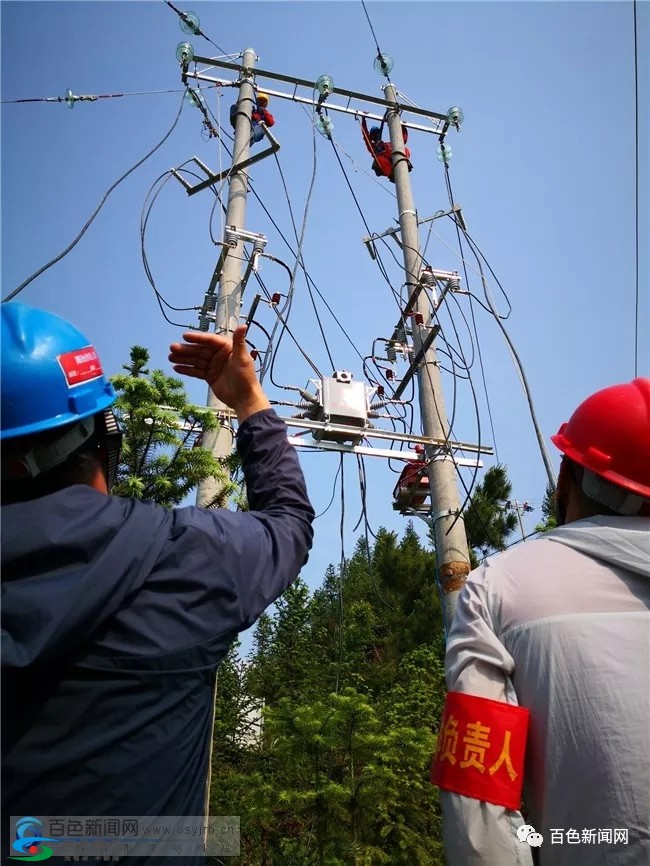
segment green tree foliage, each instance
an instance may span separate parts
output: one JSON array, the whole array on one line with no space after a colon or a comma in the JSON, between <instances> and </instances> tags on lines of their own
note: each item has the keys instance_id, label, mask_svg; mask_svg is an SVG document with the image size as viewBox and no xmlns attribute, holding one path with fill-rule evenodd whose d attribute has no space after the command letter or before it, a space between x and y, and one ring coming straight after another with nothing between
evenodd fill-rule
<instances>
[{"instance_id":1,"label":"green tree foliage","mask_svg":"<svg viewBox=\"0 0 650 866\"><path fill-rule=\"evenodd\" d=\"M149 353L143 346L133 346L130 353L130 363L123 366L126 373L111 377L118 396L115 406L124 434L123 445L117 483L112 492L118 495L150 500L166 507L176 506L206 478L213 476L225 485L223 493L213 505L225 505L234 487L229 478L228 465L224 466L202 447L190 447L190 441L197 431L215 429L217 422L213 413L188 402L183 382L158 370L148 371ZM187 429L179 429L179 420Z\"/></svg>"},{"instance_id":2,"label":"green tree foliage","mask_svg":"<svg viewBox=\"0 0 650 866\"><path fill-rule=\"evenodd\" d=\"M473 565L477 564L477 552L484 556L491 551L503 550L506 546L508 536L517 526L517 515L507 508L507 502L511 500L512 486L504 466L496 465L486 471L482 481L476 485L470 501L464 512L465 526Z\"/></svg>"},{"instance_id":3,"label":"green tree foliage","mask_svg":"<svg viewBox=\"0 0 650 866\"><path fill-rule=\"evenodd\" d=\"M548 482L541 506L542 513L544 520L535 526L535 531L542 533L553 529L557 527L556 503L555 488Z\"/></svg>"},{"instance_id":4,"label":"green tree foliage","mask_svg":"<svg viewBox=\"0 0 650 866\"><path fill-rule=\"evenodd\" d=\"M429 783L429 771L445 694L441 610L436 587L434 554L422 546L411 524L402 537L380 529L372 546L360 538L349 561L328 568L321 587L312 595L300 579L283 596L273 616L264 615L256 625L254 650L246 664L230 653L219 674L211 795L211 813L241 815L242 854L232 862L246 866L381 866L443 866L438 792ZM262 738L245 743L246 708L249 697L265 707Z\"/></svg>"}]
</instances>

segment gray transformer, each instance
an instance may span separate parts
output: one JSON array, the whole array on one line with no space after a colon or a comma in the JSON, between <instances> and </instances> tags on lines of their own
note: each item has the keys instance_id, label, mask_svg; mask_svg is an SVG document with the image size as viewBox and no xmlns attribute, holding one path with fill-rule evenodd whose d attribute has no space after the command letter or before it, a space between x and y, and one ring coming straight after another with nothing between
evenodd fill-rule
<instances>
[{"instance_id":1,"label":"gray transformer","mask_svg":"<svg viewBox=\"0 0 650 866\"><path fill-rule=\"evenodd\" d=\"M368 425L368 395L365 383L361 381L354 381L352 374L346 371L335 371L332 377L323 377L319 410L316 420L329 424L360 428L359 433L337 430L316 430L313 436L318 440L341 442L358 442L362 440L363 431Z\"/></svg>"}]
</instances>

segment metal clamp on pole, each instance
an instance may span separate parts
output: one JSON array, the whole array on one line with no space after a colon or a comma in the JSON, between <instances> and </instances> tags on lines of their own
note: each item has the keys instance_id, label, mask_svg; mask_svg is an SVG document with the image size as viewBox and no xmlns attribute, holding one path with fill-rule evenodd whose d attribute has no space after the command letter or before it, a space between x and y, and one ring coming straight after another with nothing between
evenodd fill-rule
<instances>
[{"instance_id":1,"label":"metal clamp on pole","mask_svg":"<svg viewBox=\"0 0 650 866\"><path fill-rule=\"evenodd\" d=\"M456 517L458 514L458 512L452 509L446 509L430 515L431 522L435 525L439 520L448 517Z\"/></svg>"}]
</instances>

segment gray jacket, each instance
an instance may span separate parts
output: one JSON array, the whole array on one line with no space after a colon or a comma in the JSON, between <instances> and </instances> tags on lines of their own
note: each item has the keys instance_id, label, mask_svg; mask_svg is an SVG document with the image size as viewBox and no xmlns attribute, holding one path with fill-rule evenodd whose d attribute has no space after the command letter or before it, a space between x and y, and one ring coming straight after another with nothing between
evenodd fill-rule
<instances>
[{"instance_id":1,"label":"gray jacket","mask_svg":"<svg viewBox=\"0 0 650 866\"><path fill-rule=\"evenodd\" d=\"M446 851L449 866L530 866L534 861L544 866L649 866L650 852L650 519L638 517L602 517L574 522L486 561L471 574L461 594L449 637L446 660L448 689L527 707L530 715L524 786L526 822L521 813L441 790ZM516 831L525 822L544 836L541 846L534 849L518 839Z\"/></svg>"}]
</instances>

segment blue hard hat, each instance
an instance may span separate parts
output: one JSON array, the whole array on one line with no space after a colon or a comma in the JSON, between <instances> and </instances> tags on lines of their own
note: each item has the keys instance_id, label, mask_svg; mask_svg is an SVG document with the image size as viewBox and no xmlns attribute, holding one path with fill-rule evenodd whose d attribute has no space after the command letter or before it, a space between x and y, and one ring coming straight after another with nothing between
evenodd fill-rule
<instances>
[{"instance_id":1,"label":"blue hard hat","mask_svg":"<svg viewBox=\"0 0 650 866\"><path fill-rule=\"evenodd\" d=\"M88 339L69 322L51 313L21 303L9 302L0 305L1 325L1 439L6 440L53 429L85 418L107 409L117 399L112 385L105 377L97 353Z\"/></svg>"},{"instance_id":2,"label":"blue hard hat","mask_svg":"<svg viewBox=\"0 0 650 866\"><path fill-rule=\"evenodd\" d=\"M369 135L371 138L375 138L379 137L381 133L381 129L376 126L372 126L369 131Z\"/></svg>"}]
</instances>

